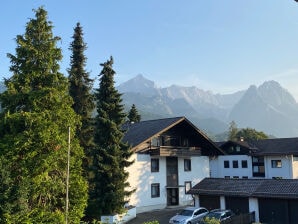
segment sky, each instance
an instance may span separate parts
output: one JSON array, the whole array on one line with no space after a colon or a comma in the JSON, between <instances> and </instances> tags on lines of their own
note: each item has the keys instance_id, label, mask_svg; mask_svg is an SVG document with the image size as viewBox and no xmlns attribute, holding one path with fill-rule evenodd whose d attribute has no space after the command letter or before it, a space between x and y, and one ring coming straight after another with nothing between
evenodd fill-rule
<instances>
[{"instance_id":1,"label":"sky","mask_svg":"<svg viewBox=\"0 0 298 224\"><path fill-rule=\"evenodd\" d=\"M112 55L114 59L115 80L117 86L141 73L146 78L155 82L157 86L162 87L173 85L188 86L195 86L201 89L215 93L227 94L246 89L251 85L260 85L266 81L274 80L278 82L285 88L298 100L298 4L293 0L191 0L184 1L172 0L117 0L90 0L86 1L72 0L4 0L1 7L0 22L1 29L0 40L0 80L11 77L9 69L10 63L6 53L15 54L16 43L14 38L25 33L26 22L35 17L33 10L41 6L48 12L48 19L54 25L53 34L62 38L58 45L63 51L63 59L61 63L61 71L67 76L67 70L70 66L70 52L69 48L76 23L80 21L84 34L83 38L88 47L85 53L87 60L86 70L90 72L90 77L97 80L101 69L100 63L105 62Z\"/></svg>"}]
</instances>

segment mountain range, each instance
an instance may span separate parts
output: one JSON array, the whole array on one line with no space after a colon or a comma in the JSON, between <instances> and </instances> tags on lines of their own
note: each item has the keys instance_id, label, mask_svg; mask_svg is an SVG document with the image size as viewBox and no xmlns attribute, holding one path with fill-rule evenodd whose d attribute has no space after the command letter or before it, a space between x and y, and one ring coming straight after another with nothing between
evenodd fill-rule
<instances>
[{"instance_id":1,"label":"mountain range","mask_svg":"<svg viewBox=\"0 0 298 224\"><path fill-rule=\"evenodd\" d=\"M152 81L147 79L141 75L137 76L119 85L117 88L123 95L123 102L128 110L134 103L142 116L142 120L178 116L185 116L198 127L206 132L210 135L214 136L227 131L231 121L236 122L238 128L253 128L259 131L263 131L268 135L272 135L276 137L298 137L298 105L293 96L276 81L267 81L259 86L251 85L248 89L235 92L231 94L214 94L210 91L206 91L194 86L190 87L185 87L177 85L172 85L168 87L160 88Z\"/></svg>"},{"instance_id":2,"label":"mountain range","mask_svg":"<svg viewBox=\"0 0 298 224\"><path fill-rule=\"evenodd\" d=\"M122 95L123 103L128 111L134 103L143 120L180 116L184 116L198 127L216 140L216 136L221 136L219 139L222 139L222 134L227 132L230 124L232 121L236 122L238 128L253 128L257 130L276 137L298 137L298 105L293 96L276 81L267 81L259 86L251 85L248 89L235 92L231 94L214 94L210 91L206 91L194 86L190 87L186 87L177 85L172 85L168 87L160 88L152 81L147 79L141 75L137 76L123 83L116 87ZM4 84L0 82L0 93L5 90Z\"/></svg>"}]
</instances>

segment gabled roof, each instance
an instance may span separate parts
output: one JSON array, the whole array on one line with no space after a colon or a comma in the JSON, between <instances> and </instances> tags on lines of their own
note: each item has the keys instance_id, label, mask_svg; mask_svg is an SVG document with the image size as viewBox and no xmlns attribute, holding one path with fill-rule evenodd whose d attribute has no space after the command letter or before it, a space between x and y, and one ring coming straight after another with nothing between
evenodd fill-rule
<instances>
[{"instance_id":1,"label":"gabled roof","mask_svg":"<svg viewBox=\"0 0 298 224\"><path fill-rule=\"evenodd\" d=\"M126 132L123 139L124 142L128 142L132 147L134 147L149 139L153 136L158 134L170 128L176 124L184 120L184 117L173 117L175 118L170 118L151 120L143 121L135 123L127 124L125 128Z\"/></svg>"},{"instance_id":2,"label":"gabled roof","mask_svg":"<svg viewBox=\"0 0 298 224\"><path fill-rule=\"evenodd\" d=\"M222 150L215 145L207 136L187 119L184 117L176 117L172 118L168 118L152 120L142 121L137 123L127 124L124 128L126 131L122 142L127 142L131 145L133 149L139 145L143 143L148 141L155 136L157 136L179 124L186 124L187 126L192 128L198 138L201 138L205 146L208 145L208 148L212 148L218 154L224 154Z\"/></svg>"},{"instance_id":3,"label":"gabled roof","mask_svg":"<svg viewBox=\"0 0 298 224\"><path fill-rule=\"evenodd\" d=\"M227 146L231 144L236 145L238 145L248 149L250 155L260 156L269 155L294 155L298 156L298 139L297 137L295 138L287 138L265 139L260 140L238 141L229 141L217 143L218 146L223 149Z\"/></svg>"},{"instance_id":4,"label":"gabled roof","mask_svg":"<svg viewBox=\"0 0 298 224\"><path fill-rule=\"evenodd\" d=\"M214 178L205 178L200 182L193 187L188 193L191 194L223 196L253 197L277 198L298 199L298 179L236 179Z\"/></svg>"}]
</instances>

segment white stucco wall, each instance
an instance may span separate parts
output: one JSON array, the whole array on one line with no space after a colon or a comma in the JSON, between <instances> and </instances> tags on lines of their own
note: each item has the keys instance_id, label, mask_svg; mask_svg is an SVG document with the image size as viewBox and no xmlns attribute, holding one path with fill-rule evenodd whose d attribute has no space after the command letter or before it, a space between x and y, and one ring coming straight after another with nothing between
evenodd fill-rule
<instances>
[{"instance_id":1,"label":"white stucco wall","mask_svg":"<svg viewBox=\"0 0 298 224\"><path fill-rule=\"evenodd\" d=\"M184 158L178 158L178 185L180 186L185 186L185 182L191 181L192 183L192 187L194 186L206 177L209 177L209 157L205 156L201 156L199 157L191 157L191 171L184 171ZM194 200L192 196L188 194L185 194L185 189L184 187L180 187L179 190L179 204L182 205L189 205L190 203L194 203Z\"/></svg>"},{"instance_id":2,"label":"white stucco wall","mask_svg":"<svg viewBox=\"0 0 298 224\"><path fill-rule=\"evenodd\" d=\"M241 178L244 176L251 178L252 176L252 164L251 157L246 155L225 155L223 156L219 156L210 160L210 163L211 177L220 178L224 178L228 175L231 179L235 176ZM242 168L242 160L246 160L247 162L247 168ZM233 162L234 160L238 161L238 168L233 168ZM229 168L224 168L224 161L229 161Z\"/></svg>"},{"instance_id":3,"label":"white stucco wall","mask_svg":"<svg viewBox=\"0 0 298 224\"><path fill-rule=\"evenodd\" d=\"M134 164L127 169L130 175L129 176L128 181L131 185L131 189L136 189L136 191L130 198L129 204L137 207L137 213L163 208L166 206L166 191L165 187L166 183L166 173L161 171L166 169L165 158L160 158L159 162L159 166L160 172L151 172L151 159L150 155L146 154L140 154L136 153L130 158L135 160ZM160 197L152 198L151 195L151 183L160 183Z\"/></svg>"},{"instance_id":4,"label":"white stucco wall","mask_svg":"<svg viewBox=\"0 0 298 224\"><path fill-rule=\"evenodd\" d=\"M151 172L151 156L147 154L140 154L136 153L130 158L136 162L131 166L126 169L130 174L128 180L131 186L131 189L136 189L136 191L130 198L130 205L134 205L137 209L137 213L163 208L167 206L166 178L166 157L155 157L159 159L159 172ZM184 186L186 181L191 181L193 186L206 177L209 177L209 158L204 156L198 157L191 157L191 171L184 171L184 158L178 158L178 174L179 194L179 205L187 205L193 203L193 199L191 195L185 193L185 188ZM154 198L151 197L151 183L160 183L160 197Z\"/></svg>"},{"instance_id":5,"label":"white stucco wall","mask_svg":"<svg viewBox=\"0 0 298 224\"><path fill-rule=\"evenodd\" d=\"M264 158L265 168L265 178L269 178L270 179L274 177L281 177L284 179L289 179L293 178L292 169L292 157L290 156L267 156ZM271 160L281 160L282 166L283 167L277 168L272 168Z\"/></svg>"}]
</instances>

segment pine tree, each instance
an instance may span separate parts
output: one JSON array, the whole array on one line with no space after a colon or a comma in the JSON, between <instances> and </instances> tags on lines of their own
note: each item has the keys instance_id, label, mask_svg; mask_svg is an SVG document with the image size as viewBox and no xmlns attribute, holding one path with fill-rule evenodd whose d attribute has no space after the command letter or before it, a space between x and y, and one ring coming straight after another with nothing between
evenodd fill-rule
<instances>
[{"instance_id":1,"label":"pine tree","mask_svg":"<svg viewBox=\"0 0 298 224\"><path fill-rule=\"evenodd\" d=\"M6 173L6 177L0 175L2 186L1 192L0 223L65 223L67 159L68 139L68 127L72 127L71 146L69 204L70 204L68 217L69 223L79 223L87 203L87 183L82 177L81 161L84 154L77 139L72 136L81 121L72 108L73 101L69 95L68 80L59 72L62 56L61 49L56 46L60 38L53 35L52 31L53 27L51 22L47 20L47 13L42 7L35 10L35 18L29 20L24 34L16 37L17 46L15 55L7 54L11 62L10 70L13 75L5 81L6 91L0 95L0 99L3 109L0 115L0 167L6 167L0 173Z\"/></svg>"},{"instance_id":2,"label":"pine tree","mask_svg":"<svg viewBox=\"0 0 298 224\"><path fill-rule=\"evenodd\" d=\"M115 72L112 67L113 63L112 57L108 61L102 64L102 70L99 76L100 80L99 88L96 90L95 95L97 103L97 112L95 130L95 136L94 140L96 145L93 156L94 160L93 165L94 178L90 186L91 192L88 204L89 208L87 213L97 219L104 214L110 214L122 212L125 204L132 192L126 189L130 184L127 182L128 172L124 169L133 163L128 160L132 154L130 147L122 142L123 133L121 128L125 121L126 115L123 111L124 109L122 104L121 94L114 88L114 78Z\"/></svg>"},{"instance_id":3,"label":"pine tree","mask_svg":"<svg viewBox=\"0 0 298 224\"><path fill-rule=\"evenodd\" d=\"M87 46L84 42L83 37L83 32L82 28L78 22L74 30L73 40L70 46L70 50L72 51L70 66L72 67L68 71L69 75L70 89L70 94L74 101L73 108L77 114L81 116L82 127L77 132L77 137L79 138L81 147L83 147L86 156L86 160L84 162L85 175L89 174L88 173L88 169L90 158L89 159L90 152L93 146L93 139L94 133L93 126L92 113L95 107L94 98L93 94L91 93L93 85L93 80L89 78L89 73L85 71L86 62L87 58L85 57L84 52L87 48Z\"/></svg>"},{"instance_id":4,"label":"pine tree","mask_svg":"<svg viewBox=\"0 0 298 224\"><path fill-rule=\"evenodd\" d=\"M141 117L136 108L135 104L133 104L128 114L128 118L130 123L133 122L140 122L141 118Z\"/></svg>"}]
</instances>

